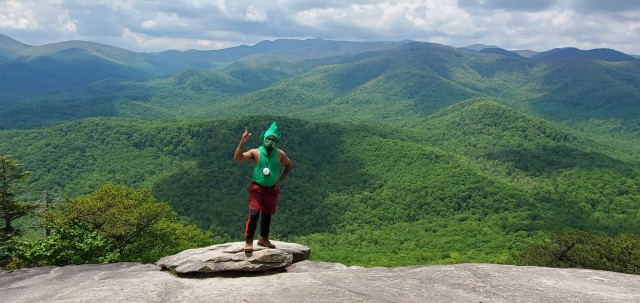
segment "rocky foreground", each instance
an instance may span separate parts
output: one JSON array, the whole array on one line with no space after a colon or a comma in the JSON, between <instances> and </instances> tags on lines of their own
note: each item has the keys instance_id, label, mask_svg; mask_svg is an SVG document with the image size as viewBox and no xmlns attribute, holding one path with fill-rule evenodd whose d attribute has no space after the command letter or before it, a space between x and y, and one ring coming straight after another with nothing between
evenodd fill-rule
<instances>
[{"instance_id":1,"label":"rocky foreground","mask_svg":"<svg viewBox=\"0 0 640 303\"><path fill-rule=\"evenodd\" d=\"M164 265L126 263L33 268L0 273L0 301L5 302L581 302L640 302L640 276L602 271L578 269L561 269L484 264L469 264L383 268L370 268L348 267L341 264L316 262L305 260L275 270L257 271L211 272L212 265L182 267L203 269L208 275L181 277L176 270L177 266L185 265L185 256L201 265L208 263L197 257L198 253L210 254L210 249L203 248L184 252L164 259ZM223 249L234 255L232 245ZM224 257L217 260L230 263L229 258Z\"/></svg>"}]
</instances>

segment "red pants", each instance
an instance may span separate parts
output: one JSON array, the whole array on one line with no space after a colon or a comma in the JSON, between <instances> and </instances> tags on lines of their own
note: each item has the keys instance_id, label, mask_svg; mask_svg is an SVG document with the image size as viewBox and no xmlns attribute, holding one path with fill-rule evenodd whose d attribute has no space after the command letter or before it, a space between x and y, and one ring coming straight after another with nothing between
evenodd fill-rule
<instances>
[{"instance_id":1,"label":"red pants","mask_svg":"<svg viewBox=\"0 0 640 303\"><path fill-rule=\"evenodd\" d=\"M260 235L264 237L268 238L270 229L271 215L276 212L279 189L272 187L264 187L252 182L249 188L249 209L250 211L246 222L245 231L245 241L249 242L253 241L254 234L256 230L258 221L260 221Z\"/></svg>"},{"instance_id":2,"label":"red pants","mask_svg":"<svg viewBox=\"0 0 640 303\"><path fill-rule=\"evenodd\" d=\"M265 213L270 215L276 212L278 197L280 190L274 186L275 187L264 187L252 182L250 185L248 190L249 194L249 210L257 210Z\"/></svg>"}]
</instances>

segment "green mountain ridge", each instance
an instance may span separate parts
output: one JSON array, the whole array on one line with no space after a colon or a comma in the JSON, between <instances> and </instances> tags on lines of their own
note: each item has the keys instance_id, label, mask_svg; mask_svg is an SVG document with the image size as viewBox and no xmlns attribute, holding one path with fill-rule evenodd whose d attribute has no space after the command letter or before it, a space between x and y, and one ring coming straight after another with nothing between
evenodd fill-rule
<instances>
[{"instance_id":1,"label":"green mountain ridge","mask_svg":"<svg viewBox=\"0 0 640 303\"><path fill-rule=\"evenodd\" d=\"M26 48L30 47L29 45L22 43L7 36L0 34L0 63L1 63L10 58L14 56L14 54Z\"/></svg>"},{"instance_id":2,"label":"green mountain ridge","mask_svg":"<svg viewBox=\"0 0 640 303\"><path fill-rule=\"evenodd\" d=\"M394 48L403 42L348 42L313 39L305 40L286 40L264 41L253 46L242 46L213 51L168 51L157 53L139 53L112 46L86 41L67 41L37 46L23 44L3 35L8 44L0 46L0 63L0 79L7 80L0 83L0 88L5 93L15 94L27 90L33 92L42 91L46 92L55 88L66 88L82 86L103 80L113 80L124 81L138 79L146 79L178 73L191 68L210 70L222 68L233 62L245 61L249 63L288 60L305 60L358 53L365 51ZM11 79L13 74L25 74L23 78ZM52 85L33 85L48 80Z\"/></svg>"},{"instance_id":3,"label":"green mountain ridge","mask_svg":"<svg viewBox=\"0 0 640 303\"><path fill-rule=\"evenodd\" d=\"M232 162L233 152L245 126L254 134L248 145L259 146L258 133L276 119L284 135L281 146L294 161L294 171L286 181L272 231L274 238L309 244L317 260L369 266L469 262L507 263L530 243L540 243L550 232L579 229L613 235L639 232L640 165L639 62L609 50L587 51L572 49L537 54L542 58L523 58L499 51L482 52L429 43L412 42L367 44L318 40L269 41L255 46L217 52L174 52L129 56L129 51L78 42L42 47L35 64L16 68L3 76L20 81L29 79L45 91L19 89L0 93L0 154L9 154L33 172L23 196L33 202L45 189L67 199L90 193L103 183L124 183L133 187L150 188L159 201L169 201L183 221L211 231L218 240L236 241L242 237L251 164ZM64 69L79 63L116 75L71 87L72 80L64 78ZM157 68L175 69L172 73L132 81L118 77L132 76L148 67L144 61ZM46 83L30 77L34 72L46 75ZM168 62L183 55L185 62ZM135 71L119 74L129 67Z\"/></svg>"},{"instance_id":4,"label":"green mountain ridge","mask_svg":"<svg viewBox=\"0 0 640 303\"><path fill-rule=\"evenodd\" d=\"M360 43L317 40L267 42L251 47L243 47L235 61L229 61L210 70L193 69L143 81L129 82L127 78L144 77L150 73L145 58L154 54L135 53L94 43L70 42L25 49L48 50L46 58L59 54L51 51L70 52L60 56L61 61L5 69L4 83L11 87L0 100L4 105L0 112L0 128L44 126L74 118L97 116L121 116L145 118L171 117L176 118L211 117L224 118L242 114L292 115L338 122L344 121L377 119L386 123L400 123L408 127L420 122L421 117L465 99L484 96L498 100L519 110L553 120L589 128L604 123L619 124L618 131L635 132L640 129L638 119L638 89L640 61L611 50L582 51L577 49L561 49L537 54L546 60L528 59L493 53L485 53L430 43L411 42L395 43ZM86 86L70 89L63 86L43 94L36 91L25 92L18 82L28 82L41 88L57 88L60 81L81 85L100 77L109 77ZM85 68L78 69L79 82L63 75L65 70L74 69L74 65L60 65L62 61L79 62L90 60ZM299 51L312 53L303 60L286 56ZM92 78L81 71L100 69L103 76ZM49 74L43 82L31 77L32 73ZM231 56L234 50L223 50ZM45 114L38 111L47 107ZM6 94L12 90L20 93ZM188 56L193 52L183 52Z\"/></svg>"},{"instance_id":5,"label":"green mountain ridge","mask_svg":"<svg viewBox=\"0 0 640 303\"><path fill-rule=\"evenodd\" d=\"M615 50L602 48L583 51L573 47L568 47L566 48L559 48L540 53L535 56L536 59L552 61L566 61L586 59L589 60L600 60L612 62L636 61L634 57Z\"/></svg>"},{"instance_id":6,"label":"green mountain ridge","mask_svg":"<svg viewBox=\"0 0 640 303\"><path fill-rule=\"evenodd\" d=\"M503 103L488 98L474 98L457 103L430 116L422 128L429 131L437 142L443 144L450 140L455 140L449 144L458 148L469 146L476 151L482 151L491 150L499 147L518 146L524 146L535 144L571 143L576 141L576 135L542 119L534 117L520 112ZM489 136L501 139L490 143L491 145L480 146L473 142L468 142L478 136ZM436 133L433 129L439 129L442 133Z\"/></svg>"},{"instance_id":7,"label":"green mountain ridge","mask_svg":"<svg viewBox=\"0 0 640 303\"><path fill-rule=\"evenodd\" d=\"M86 194L104 182L120 182L137 187L151 187L158 200L170 202L179 214L222 239L235 240L241 238L246 211L246 190L252 165L232 162L233 151L245 126L256 134L273 120L278 121L284 135L281 146L294 161L295 168L284 187L272 232L274 238L308 243L320 260L366 265L388 265L466 262L508 262L508 256L523 249L525 245L542 237L542 233L571 227L593 229L613 234L640 231L637 200L640 196L639 161L627 158L615 158L615 145L598 148L587 135L518 111L500 102L479 98L454 104L426 117L420 127L408 128L379 124L313 122L281 116L249 116L215 120L149 121L114 117L84 119L42 129L0 131L0 150L13 155L33 172L29 187L33 194L48 189L66 198ZM260 144L253 137L248 146Z\"/></svg>"},{"instance_id":8,"label":"green mountain ridge","mask_svg":"<svg viewBox=\"0 0 640 303\"><path fill-rule=\"evenodd\" d=\"M612 62L599 60L599 61L570 62L559 66L547 73L543 83L552 93L548 93L541 97L531 101L532 106L545 117L554 118L560 117L567 120L582 120L594 117L605 119L635 120L638 116L640 107L640 80L637 76L640 71L640 61Z\"/></svg>"},{"instance_id":9,"label":"green mountain ridge","mask_svg":"<svg viewBox=\"0 0 640 303\"><path fill-rule=\"evenodd\" d=\"M557 96L568 90L573 91L572 85L591 87L584 82L607 87L614 92L619 82L626 87L629 94L621 96L633 103L637 77L631 75L636 72L640 61L613 50L598 50L582 51L574 48L558 49L538 54L542 61L459 49L435 44L414 42L392 43L361 43L318 40L279 40L261 43L253 47L246 46L214 52L232 54L237 51L238 55L225 59L229 63L215 67L230 73L239 73L240 65L245 72L254 68L260 69L270 62L285 61L293 68L313 71L309 68L333 65L350 66L342 79L348 79L348 84L358 77L369 74L377 68L372 64L394 64L386 72L398 72L389 79L393 79L406 71L416 70L415 78L436 75L477 93L501 100L519 108L537 110L544 114L544 108L557 100L552 98L548 102L546 96ZM171 59L148 59L160 54L136 53L104 45L80 41L70 41L54 44L27 48L21 52L32 55L19 60L38 63L26 65L15 60L6 63L8 68L4 68L7 88L4 92L20 92L26 83L35 88L63 88L67 85L83 85L95 80L120 81L138 77L147 77L160 74L161 70L152 70L154 66L171 62L177 66L185 62L184 68L189 67L189 58L194 52L173 52ZM395 89L398 93L424 99L424 95L416 95L416 89ZM609 74L616 79L599 84L597 73ZM599 60L601 64L587 71L583 70L585 65L593 64L594 60ZM595 79L580 79L572 80L572 75L589 77L590 73L596 74ZM240 58L264 54L264 59L240 60ZM291 55L291 51L311 54L303 58ZM563 85L554 85L566 79L574 81ZM329 85L342 85L342 81L330 81ZM23 97L7 98L18 103ZM48 75L39 81L38 73ZM66 71L82 72L77 75L71 75ZM292 77L300 74L283 71ZM98 74L82 74L83 71L90 71ZM596 102L610 95L605 95L590 103ZM175 71L183 71L178 66ZM245 81L255 81L248 77ZM557 108L566 112L562 106ZM553 88L549 93L546 88ZM536 102L541 98L544 102ZM182 55L184 59L175 56Z\"/></svg>"}]
</instances>

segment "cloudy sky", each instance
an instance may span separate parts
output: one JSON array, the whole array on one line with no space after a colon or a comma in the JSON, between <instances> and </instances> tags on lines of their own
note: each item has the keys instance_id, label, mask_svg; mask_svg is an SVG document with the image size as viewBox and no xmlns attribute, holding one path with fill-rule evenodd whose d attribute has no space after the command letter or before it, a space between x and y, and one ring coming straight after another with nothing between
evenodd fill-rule
<instances>
[{"instance_id":1,"label":"cloudy sky","mask_svg":"<svg viewBox=\"0 0 640 303\"><path fill-rule=\"evenodd\" d=\"M357 41L396 41L407 39L444 44L458 47L474 44L493 44L509 50L528 49L538 51L571 46L583 49L612 48L626 53L640 55L640 0L366 0L265 0L261 1L235 0L0 0L0 33L30 45L38 45L69 40L85 40L112 45L136 51L151 52L173 49L181 50L194 49L207 50L231 47L243 44L253 45L263 40L319 38L323 39Z\"/></svg>"}]
</instances>

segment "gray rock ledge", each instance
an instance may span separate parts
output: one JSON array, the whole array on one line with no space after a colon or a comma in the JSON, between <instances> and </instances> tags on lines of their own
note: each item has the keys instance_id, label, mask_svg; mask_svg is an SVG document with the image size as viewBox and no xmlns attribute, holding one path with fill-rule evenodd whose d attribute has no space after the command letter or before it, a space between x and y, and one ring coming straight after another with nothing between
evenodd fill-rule
<instances>
[{"instance_id":1,"label":"gray rock ledge","mask_svg":"<svg viewBox=\"0 0 640 303\"><path fill-rule=\"evenodd\" d=\"M177 277L155 265L146 265L131 263L32 268L0 273L0 301L16 303L39 302L71 303L132 302L146 303L177 302L359 302L473 302L512 303L566 302L593 303L640 302L640 276L602 271L578 269L563 269L485 264L468 264L400 267L392 268L355 268L337 264L303 261L290 266L295 270L268 274L256 273L235 277L216 277L200 279L186 279Z\"/></svg>"}]
</instances>

